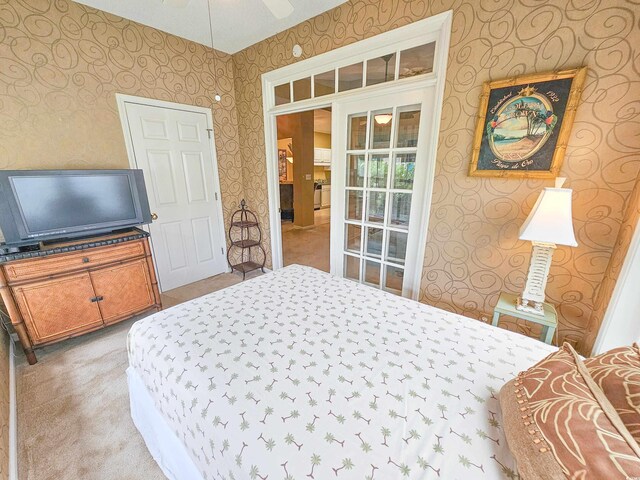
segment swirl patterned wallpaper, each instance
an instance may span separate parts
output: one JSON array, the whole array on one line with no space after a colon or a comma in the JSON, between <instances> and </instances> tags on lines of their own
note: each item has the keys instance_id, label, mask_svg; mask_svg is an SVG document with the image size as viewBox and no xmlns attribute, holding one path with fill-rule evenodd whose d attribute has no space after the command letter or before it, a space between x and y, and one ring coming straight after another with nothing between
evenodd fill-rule
<instances>
[{"instance_id":1,"label":"swirl patterned wallpaper","mask_svg":"<svg viewBox=\"0 0 640 480\"><path fill-rule=\"evenodd\" d=\"M70 168L125 168L129 166L115 95L120 93L212 108L225 220L237 206L243 193L242 168L239 152L232 59L229 55L134 22L66 0L0 0L0 149L0 169ZM215 103L212 98L218 92L222 97L221 103Z\"/></svg>"},{"instance_id":2,"label":"swirl patterned wallpaper","mask_svg":"<svg viewBox=\"0 0 640 480\"><path fill-rule=\"evenodd\" d=\"M470 178L467 174L482 82L521 74L588 66L588 76L569 142L562 172L568 179L566 186L574 190L574 221L579 247L559 247L555 255L547 290L548 298L560 308L559 340L580 344L593 312L595 300L617 238L625 206L640 167L639 107L640 103L640 79L637 60L640 38L638 2L619 0L413 0L353 0L234 55L236 95L246 198L259 211L262 224L268 229L268 212L260 74L295 62L290 52L295 43L302 45L304 59L450 9L454 14L437 159L435 185L421 291L422 302L478 318L490 315L501 290L520 292L524 284L531 245L518 240L517 233L543 186L553 186L553 181L533 180ZM526 331L526 325L509 325Z\"/></svg>"}]
</instances>

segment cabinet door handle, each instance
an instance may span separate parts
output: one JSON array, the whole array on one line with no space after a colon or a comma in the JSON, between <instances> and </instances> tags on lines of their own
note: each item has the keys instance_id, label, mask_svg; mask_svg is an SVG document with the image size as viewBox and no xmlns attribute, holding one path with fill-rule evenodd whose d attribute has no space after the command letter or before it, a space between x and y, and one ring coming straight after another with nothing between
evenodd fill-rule
<instances>
[{"instance_id":1,"label":"cabinet door handle","mask_svg":"<svg viewBox=\"0 0 640 480\"><path fill-rule=\"evenodd\" d=\"M92 303L101 301L105 298L102 296L97 296L90 299L90 300Z\"/></svg>"},{"instance_id":2,"label":"cabinet door handle","mask_svg":"<svg viewBox=\"0 0 640 480\"><path fill-rule=\"evenodd\" d=\"M82 263L89 263L89 261L90 261L88 257L83 257L82 259Z\"/></svg>"}]
</instances>

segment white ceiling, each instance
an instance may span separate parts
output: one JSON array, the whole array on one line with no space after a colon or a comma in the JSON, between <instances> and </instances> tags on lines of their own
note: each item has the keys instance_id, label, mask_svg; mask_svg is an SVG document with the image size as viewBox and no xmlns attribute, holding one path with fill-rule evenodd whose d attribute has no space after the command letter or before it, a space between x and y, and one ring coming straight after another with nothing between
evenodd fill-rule
<instances>
[{"instance_id":1,"label":"white ceiling","mask_svg":"<svg viewBox=\"0 0 640 480\"><path fill-rule=\"evenodd\" d=\"M271 36L283 31L345 2L347 0L288 0L294 8L293 13L282 19L277 19L262 0L209 0L210 6L207 5L207 0L74 0L79 3L105 11L211 47L211 31L213 35L213 47L224 52L232 54ZM211 28L209 20L209 8L211 12Z\"/></svg>"}]
</instances>

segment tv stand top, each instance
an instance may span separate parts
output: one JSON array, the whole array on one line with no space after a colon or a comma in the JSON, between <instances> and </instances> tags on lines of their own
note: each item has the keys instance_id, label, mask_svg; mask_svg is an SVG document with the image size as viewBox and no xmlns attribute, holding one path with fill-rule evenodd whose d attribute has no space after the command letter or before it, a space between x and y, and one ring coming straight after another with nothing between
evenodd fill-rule
<instances>
[{"instance_id":1,"label":"tv stand top","mask_svg":"<svg viewBox=\"0 0 640 480\"><path fill-rule=\"evenodd\" d=\"M77 238L70 240L60 240L38 244L27 247L9 248L5 246L0 246L0 263L30 258L41 257L102 246L125 242L148 237L148 233L136 227L106 234Z\"/></svg>"}]
</instances>

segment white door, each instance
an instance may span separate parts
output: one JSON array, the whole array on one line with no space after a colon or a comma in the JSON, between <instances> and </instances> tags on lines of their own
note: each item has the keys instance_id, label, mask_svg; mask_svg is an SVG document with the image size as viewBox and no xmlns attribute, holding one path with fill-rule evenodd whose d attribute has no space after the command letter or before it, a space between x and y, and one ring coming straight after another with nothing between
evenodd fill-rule
<instances>
[{"instance_id":1,"label":"white door","mask_svg":"<svg viewBox=\"0 0 640 480\"><path fill-rule=\"evenodd\" d=\"M224 253L225 237L219 202L219 185L212 140L208 135L208 117L203 113L126 102L125 106L130 138L137 168L143 169L151 211L155 219L149 227L154 257L161 291L165 291L227 271L226 257Z\"/></svg>"},{"instance_id":2,"label":"white door","mask_svg":"<svg viewBox=\"0 0 640 480\"><path fill-rule=\"evenodd\" d=\"M361 97L357 100L339 102L334 105L336 154L332 171L333 200L331 253L332 273L381 289L417 299L424 254L424 246L426 239L425 210L428 206L431 189L434 159L428 157L433 118L434 86L417 90L374 97Z\"/></svg>"}]
</instances>

